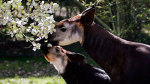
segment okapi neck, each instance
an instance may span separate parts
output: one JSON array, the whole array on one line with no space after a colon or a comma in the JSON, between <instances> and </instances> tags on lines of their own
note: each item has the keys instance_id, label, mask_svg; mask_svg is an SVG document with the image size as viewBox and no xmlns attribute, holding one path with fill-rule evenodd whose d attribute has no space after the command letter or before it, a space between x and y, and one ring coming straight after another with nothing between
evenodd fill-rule
<instances>
[{"instance_id":1,"label":"okapi neck","mask_svg":"<svg viewBox=\"0 0 150 84\"><path fill-rule=\"evenodd\" d=\"M65 72L62 74L60 74L64 79L65 80L67 84L78 84L79 80L82 79L81 75L85 73L80 73L80 71L85 71L81 69L84 69L84 61L77 63L72 63L68 61L68 63L66 67Z\"/></svg>"},{"instance_id":2,"label":"okapi neck","mask_svg":"<svg viewBox=\"0 0 150 84\"><path fill-rule=\"evenodd\" d=\"M123 61L125 61L127 60L123 58L127 58L123 55L125 53L125 49L127 49L125 45L128 43L127 41L120 38L112 34L105 30L101 27L98 25L94 23L91 26L84 30L84 39L82 45L82 46L89 55L106 71L109 75L111 74L114 67L115 66L121 68L125 66L120 67L120 65L115 65L115 61L113 60L120 61L117 63L121 63L121 65ZM118 60L118 58L124 60ZM118 74L117 74L118 76L120 75ZM117 69L119 70L121 69ZM118 71L120 72L122 71ZM119 51L121 52L118 52ZM118 57L119 56L121 57Z\"/></svg>"}]
</instances>

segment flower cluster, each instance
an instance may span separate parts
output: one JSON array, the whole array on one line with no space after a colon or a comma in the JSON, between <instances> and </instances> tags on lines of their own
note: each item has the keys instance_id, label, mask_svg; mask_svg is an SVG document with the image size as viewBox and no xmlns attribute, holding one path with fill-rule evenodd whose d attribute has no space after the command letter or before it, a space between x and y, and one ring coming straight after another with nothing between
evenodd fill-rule
<instances>
[{"instance_id":1,"label":"flower cluster","mask_svg":"<svg viewBox=\"0 0 150 84\"><path fill-rule=\"evenodd\" d=\"M40 49L41 44L39 43L34 42L36 41L44 38L47 39L48 37L48 33L52 33L56 31L54 28L55 26L55 21L53 17L53 13L59 8L59 5L56 3L50 2L52 3L45 3L44 1L32 0L28 0L25 6L22 4L22 0L11 0L7 2L5 2L1 5L0 6L0 25L7 25L9 27L9 31L8 29L7 33L12 36L10 37L15 37L17 40L24 39L28 42L28 41L32 43L33 47L33 50Z\"/></svg>"}]
</instances>

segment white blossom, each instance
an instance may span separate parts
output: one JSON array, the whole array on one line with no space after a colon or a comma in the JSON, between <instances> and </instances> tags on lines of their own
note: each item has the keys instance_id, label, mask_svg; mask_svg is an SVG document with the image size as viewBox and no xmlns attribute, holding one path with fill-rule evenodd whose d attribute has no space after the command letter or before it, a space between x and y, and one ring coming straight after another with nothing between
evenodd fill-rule
<instances>
[{"instance_id":1,"label":"white blossom","mask_svg":"<svg viewBox=\"0 0 150 84\"><path fill-rule=\"evenodd\" d=\"M25 4L28 6L31 4L28 2Z\"/></svg>"},{"instance_id":2,"label":"white blossom","mask_svg":"<svg viewBox=\"0 0 150 84\"><path fill-rule=\"evenodd\" d=\"M17 0L17 2L21 2L23 0Z\"/></svg>"},{"instance_id":3,"label":"white blossom","mask_svg":"<svg viewBox=\"0 0 150 84\"><path fill-rule=\"evenodd\" d=\"M48 45L47 43L47 47L51 47L53 46L49 43Z\"/></svg>"},{"instance_id":4,"label":"white blossom","mask_svg":"<svg viewBox=\"0 0 150 84\"><path fill-rule=\"evenodd\" d=\"M35 47L34 46L32 50L35 51L38 49Z\"/></svg>"},{"instance_id":5,"label":"white blossom","mask_svg":"<svg viewBox=\"0 0 150 84\"><path fill-rule=\"evenodd\" d=\"M53 12L59 8L59 5L57 3L53 3L49 4L50 3L44 3L46 2L42 1L40 3L35 0L28 1L26 4L27 6L27 8L22 5L22 0L9 0L8 2L4 2L3 5L0 5L0 25L8 25L6 26L10 27L8 31L7 32L11 37L15 37L17 39L23 39L27 41L27 42L31 42L33 46L33 50L36 51L38 49L40 49L41 44L39 43L34 42L43 38L48 38L48 33L52 33L56 31L54 28L55 26L55 21L53 17L54 16L48 13L55 13ZM29 19L30 17L34 22L27 26ZM51 45L52 44L48 44L49 48ZM35 9L32 11L33 6Z\"/></svg>"},{"instance_id":6,"label":"white blossom","mask_svg":"<svg viewBox=\"0 0 150 84\"><path fill-rule=\"evenodd\" d=\"M56 3L53 4L53 9L56 10L59 8L59 5Z\"/></svg>"},{"instance_id":7,"label":"white blossom","mask_svg":"<svg viewBox=\"0 0 150 84\"><path fill-rule=\"evenodd\" d=\"M13 3L13 0L7 2L10 4Z\"/></svg>"},{"instance_id":8,"label":"white blossom","mask_svg":"<svg viewBox=\"0 0 150 84\"><path fill-rule=\"evenodd\" d=\"M22 25L22 21L18 20L20 21L16 21L16 22L19 26Z\"/></svg>"},{"instance_id":9,"label":"white blossom","mask_svg":"<svg viewBox=\"0 0 150 84\"><path fill-rule=\"evenodd\" d=\"M43 4L44 4L44 1L40 2Z\"/></svg>"},{"instance_id":10,"label":"white blossom","mask_svg":"<svg viewBox=\"0 0 150 84\"><path fill-rule=\"evenodd\" d=\"M40 49L41 45L42 44L38 43L32 42L34 52L35 51L37 50L35 49Z\"/></svg>"}]
</instances>

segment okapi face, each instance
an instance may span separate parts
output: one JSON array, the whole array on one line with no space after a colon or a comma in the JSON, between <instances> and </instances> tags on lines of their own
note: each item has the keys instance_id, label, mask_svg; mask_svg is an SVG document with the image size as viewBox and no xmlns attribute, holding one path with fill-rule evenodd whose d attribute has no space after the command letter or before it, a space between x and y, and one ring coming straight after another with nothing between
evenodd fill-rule
<instances>
[{"instance_id":1,"label":"okapi face","mask_svg":"<svg viewBox=\"0 0 150 84\"><path fill-rule=\"evenodd\" d=\"M48 49L48 53L45 53L44 56L47 61L54 65L55 69L61 74L64 73L66 67L68 63L68 61L76 63L77 62L79 62L83 60L85 58L83 56L77 53L75 53L67 51L61 47L59 46L54 46Z\"/></svg>"},{"instance_id":2,"label":"okapi face","mask_svg":"<svg viewBox=\"0 0 150 84\"><path fill-rule=\"evenodd\" d=\"M84 33L85 25L86 25L90 26L93 22L95 9L93 8L95 7L91 7L87 9L80 14L76 16L72 17L68 19L63 20L57 23L56 26L56 32L51 35L50 37L52 38L49 38L53 41L57 41L58 43L58 45L67 45L80 41L78 42L82 43Z\"/></svg>"}]
</instances>

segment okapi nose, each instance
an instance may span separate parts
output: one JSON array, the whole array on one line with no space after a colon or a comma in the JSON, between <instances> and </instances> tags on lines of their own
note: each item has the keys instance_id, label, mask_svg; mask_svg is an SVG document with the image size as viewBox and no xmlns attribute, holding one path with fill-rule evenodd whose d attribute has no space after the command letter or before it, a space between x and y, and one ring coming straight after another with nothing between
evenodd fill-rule
<instances>
[{"instance_id":1,"label":"okapi nose","mask_svg":"<svg viewBox=\"0 0 150 84\"><path fill-rule=\"evenodd\" d=\"M60 52L65 53L66 51L66 50L59 46L57 46L55 47L56 51L56 52Z\"/></svg>"},{"instance_id":2,"label":"okapi nose","mask_svg":"<svg viewBox=\"0 0 150 84\"><path fill-rule=\"evenodd\" d=\"M53 38L54 38L53 34L49 34L48 37L48 43L50 43L54 46L57 46L58 45L58 41L54 41Z\"/></svg>"}]
</instances>

